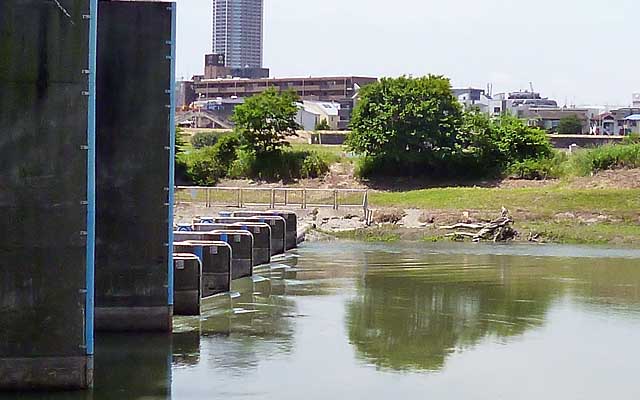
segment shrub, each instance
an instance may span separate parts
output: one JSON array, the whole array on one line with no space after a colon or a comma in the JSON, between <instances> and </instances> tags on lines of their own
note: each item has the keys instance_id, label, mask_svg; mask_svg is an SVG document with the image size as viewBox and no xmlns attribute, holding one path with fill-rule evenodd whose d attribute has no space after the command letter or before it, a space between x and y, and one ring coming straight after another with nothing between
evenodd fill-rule
<instances>
[{"instance_id":1,"label":"shrub","mask_svg":"<svg viewBox=\"0 0 640 400\"><path fill-rule=\"evenodd\" d=\"M623 144L627 145L636 144L640 144L640 134L636 133L634 133L624 137L623 142Z\"/></svg>"},{"instance_id":2,"label":"shrub","mask_svg":"<svg viewBox=\"0 0 640 400\"><path fill-rule=\"evenodd\" d=\"M319 120L315 127L315 130L318 131L330 131L331 129L331 127L326 119L323 118Z\"/></svg>"},{"instance_id":3,"label":"shrub","mask_svg":"<svg viewBox=\"0 0 640 400\"><path fill-rule=\"evenodd\" d=\"M301 175L302 178L317 178L324 175L329 171L329 167L326 162L322 159L320 155L314 152L309 152L304 159L302 164Z\"/></svg>"},{"instance_id":4,"label":"shrub","mask_svg":"<svg viewBox=\"0 0 640 400\"><path fill-rule=\"evenodd\" d=\"M198 132L191 138L191 142L192 146L196 149L201 149L201 148L214 146L218 140L220 135L216 133L212 132Z\"/></svg>"},{"instance_id":5,"label":"shrub","mask_svg":"<svg viewBox=\"0 0 640 400\"><path fill-rule=\"evenodd\" d=\"M544 131L537 128L533 128L528 126L521 120L508 114L499 118L495 123L496 124L497 146L502 156L503 161L507 166L513 163L533 159L549 158L553 156L553 148L548 137Z\"/></svg>"},{"instance_id":6,"label":"shrub","mask_svg":"<svg viewBox=\"0 0 640 400\"><path fill-rule=\"evenodd\" d=\"M510 177L518 179L539 180L559 178L564 174L564 164L568 158L566 153L556 152L554 156L549 158L529 159L512 163L507 169L507 173Z\"/></svg>"},{"instance_id":7,"label":"shrub","mask_svg":"<svg viewBox=\"0 0 640 400\"><path fill-rule=\"evenodd\" d=\"M561 118L558 127L558 134L581 134L583 126L581 121L577 115L564 116L566 117Z\"/></svg>"},{"instance_id":8,"label":"shrub","mask_svg":"<svg viewBox=\"0 0 640 400\"><path fill-rule=\"evenodd\" d=\"M237 153L236 158L232 163L229 172L229 177L236 179L238 179L255 176L253 169L255 162L256 157L255 153L240 149Z\"/></svg>"},{"instance_id":9,"label":"shrub","mask_svg":"<svg viewBox=\"0 0 640 400\"><path fill-rule=\"evenodd\" d=\"M355 169L355 175L360 178L373 178L377 176L410 176L409 172L410 168L404 163L401 167L398 163L388 160L381 156L376 157L372 156L363 156L358 159Z\"/></svg>"},{"instance_id":10,"label":"shrub","mask_svg":"<svg viewBox=\"0 0 640 400\"><path fill-rule=\"evenodd\" d=\"M240 140L237 135L227 135L220 137L216 145L194 150L180 155L180 161L184 165L187 175L192 182L198 185L214 185L222 178L227 177L233 163L237 156L236 151L239 145Z\"/></svg>"},{"instance_id":11,"label":"shrub","mask_svg":"<svg viewBox=\"0 0 640 400\"><path fill-rule=\"evenodd\" d=\"M317 153L310 151L291 150L268 153L258 154L244 150L239 151L236 159L232 164L230 168L230 176L237 178L251 178L269 181L279 180L288 181L303 178L316 178L326 174L329 170L329 164Z\"/></svg>"},{"instance_id":12,"label":"shrub","mask_svg":"<svg viewBox=\"0 0 640 400\"><path fill-rule=\"evenodd\" d=\"M216 161L228 171L231 166L233 162L237 157L237 151L240 144L240 137L235 134L229 134L220 137L214 147L215 153Z\"/></svg>"},{"instance_id":13,"label":"shrub","mask_svg":"<svg viewBox=\"0 0 640 400\"><path fill-rule=\"evenodd\" d=\"M188 153L181 154L180 158L185 167L188 178L196 185L208 186L216 184L227 172L216 161L215 149L212 147L206 147L206 148L192 151Z\"/></svg>"},{"instance_id":14,"label":"shrub","mask_svg":"<svg viewBox=\"0 0 640 400\"><path fill-rule=\"evenodd\" d=\"M590 149L582 150L574 154L569 163L571 172L576 175L586 176L603 170L623 168L640 168L640 144L631 144L629 145L607 145Z\"/></svg>"}]
</instances>

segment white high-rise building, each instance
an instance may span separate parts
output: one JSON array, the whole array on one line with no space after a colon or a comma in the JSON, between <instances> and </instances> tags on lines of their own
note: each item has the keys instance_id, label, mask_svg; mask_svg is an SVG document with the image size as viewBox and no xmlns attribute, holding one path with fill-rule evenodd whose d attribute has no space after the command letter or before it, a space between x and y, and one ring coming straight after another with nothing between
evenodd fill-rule
<instances>
[{"instance_id":1,"label":"white high-rise building","mask_svg":"<svg viewBox=\"0 0 640 400\"><path fill-rule=\"evenodd\" d=\"M263 56L263 0L213 0L213 53L224 55L226 59L226 66L230 68L261 68Z\"/></svg>"}]
</instances>

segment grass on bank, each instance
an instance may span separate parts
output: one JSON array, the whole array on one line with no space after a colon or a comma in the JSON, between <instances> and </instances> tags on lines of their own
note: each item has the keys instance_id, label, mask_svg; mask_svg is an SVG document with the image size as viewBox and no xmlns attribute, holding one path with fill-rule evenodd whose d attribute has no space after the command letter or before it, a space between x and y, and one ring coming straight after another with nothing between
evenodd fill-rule
<instances>
[{"instance_id":1,"label":"grass on bank","mask_svg":"<svg viewBox=\"0 0 640 400\"><path fill-rule=\"evenodd\" d=\"M588 224L573 222L562 222L539 220L515 222L514 228L520 232L519 241L526 241L531 233L537 233L541 241L551 243L597 245L605 245L640 246L640 224L626 223L610 223ZM322 232L339 239L369 242L387 243L401 241L412 241L433 242L448 241L453 240L445 236L446 233L434 227L415 229L410 229L389 225L340 232Z\"/></svg>"},{"instance_id":2,"label":"grass on bank","mask_svg":"<svg viewBox=\"0 0 640 400\"><path fill-rule=\"evenodd\" d=\"M640 189L613 189L609 190L587 189L570 189L557 187L555 188L532 188L510 189L486 188L442 188L419 190L404 192L378 192L370 194L370 204L374 207L389 207L412 208L435 210L475 210L489 212L498 212L503 205L513 212L526 212L541 217L549 217L559 213L572 212L606 213L629 219L637 217L640 210Z\"/></svg>"},{"instance_id":3,"label":"grass on bank","mask_svg":"<svg viewBox=\"0 0 640 400\"><path fill-rule=\"evenodd\" d=\"M590 224L570 222L545 221L537 220L535 221L523 221L516 225L516 229L522 234L526 235L530 232L535 232L540 234L545 240L556 243L573 244L608 244L640 246L640 224L631 222Z\"/></svg>"}]
</instances>

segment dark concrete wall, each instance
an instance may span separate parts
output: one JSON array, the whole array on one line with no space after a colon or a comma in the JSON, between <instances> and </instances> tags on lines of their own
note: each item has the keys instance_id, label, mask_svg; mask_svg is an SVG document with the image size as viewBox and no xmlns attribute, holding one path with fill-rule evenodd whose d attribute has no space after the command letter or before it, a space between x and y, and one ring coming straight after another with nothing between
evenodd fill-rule
<instances>
[{"instance_id":1,"label":"dark concrete wall","mask_svg":"<svg viewBox=\"0 0 640 400\"><path fill-rule=\"evenodd\" d=\"M342 145L345 143L347 136L347 132L341 131L343 132L328 132L312 133L310 137L310 144L336 145Z\"/></svg>"},{"instance_id":2,"label":"dark concrete wall","mask_svg":"<svg viewBox=\"0 0 640 400\"><path fill-rule=\"evenodd\" d=\"M69 388L86 387L90 382L90 368L88 363L85 309L87 281L87 237L88 117L89 20L83 19L83 14L89 14L89 0L59 0L59 5L51 1L33 0L1 0L0 5L0 389L10 387L58 387Z\"/></svg>"},{"instance_id":3,"label":"dark concrete wall","mask_svg":"<svg viewBox=\"0 0 640 400\"><path fill-rule=\"evenodd\" d=\"M96 329L114 331L160 330L167 331L171 329L170 285L169 226L170 148L173 144L170 139L170 98L172 83L171 41L172 37L172 3L148 2L117 2L101 1L99 11L97 95L97 199L96 288Z\"/></svg>"},{"instance_id":4,"label":"dark concrete wall","mask_svg":"<svg viewBox=\"0 0 640 400\"><path fill-rule=\"evenodd\" d=\"M575 144L579 147L590 148L601 146L608 144L621 144L624 138L623 136L579 135L549 135L552 144L555 148L568 149L571 145Z\"/></svg>"}]
</instances>

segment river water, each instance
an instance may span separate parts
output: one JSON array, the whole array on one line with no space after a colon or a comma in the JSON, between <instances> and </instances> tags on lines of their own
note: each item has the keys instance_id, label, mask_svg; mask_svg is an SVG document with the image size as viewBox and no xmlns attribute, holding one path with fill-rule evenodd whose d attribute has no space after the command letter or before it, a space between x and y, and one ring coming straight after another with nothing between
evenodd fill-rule
<instances>
[{"instance_id":1,"label":"river water","mask_svg":"<svg viewBox=\"0 0 640 400\"><path fill-rule=\"evenodd\" d=\"M280 263L260 270L255 278L235 282L232 295L220 296L207 302L202 318L176 318L174 336L98 336L94 391L81 394L41 395L17 398L86 399L421 399L640 399L640 251L567 246L420 244L368 244L344 242L309 243Z\"/></svg>"}]
</instances>

